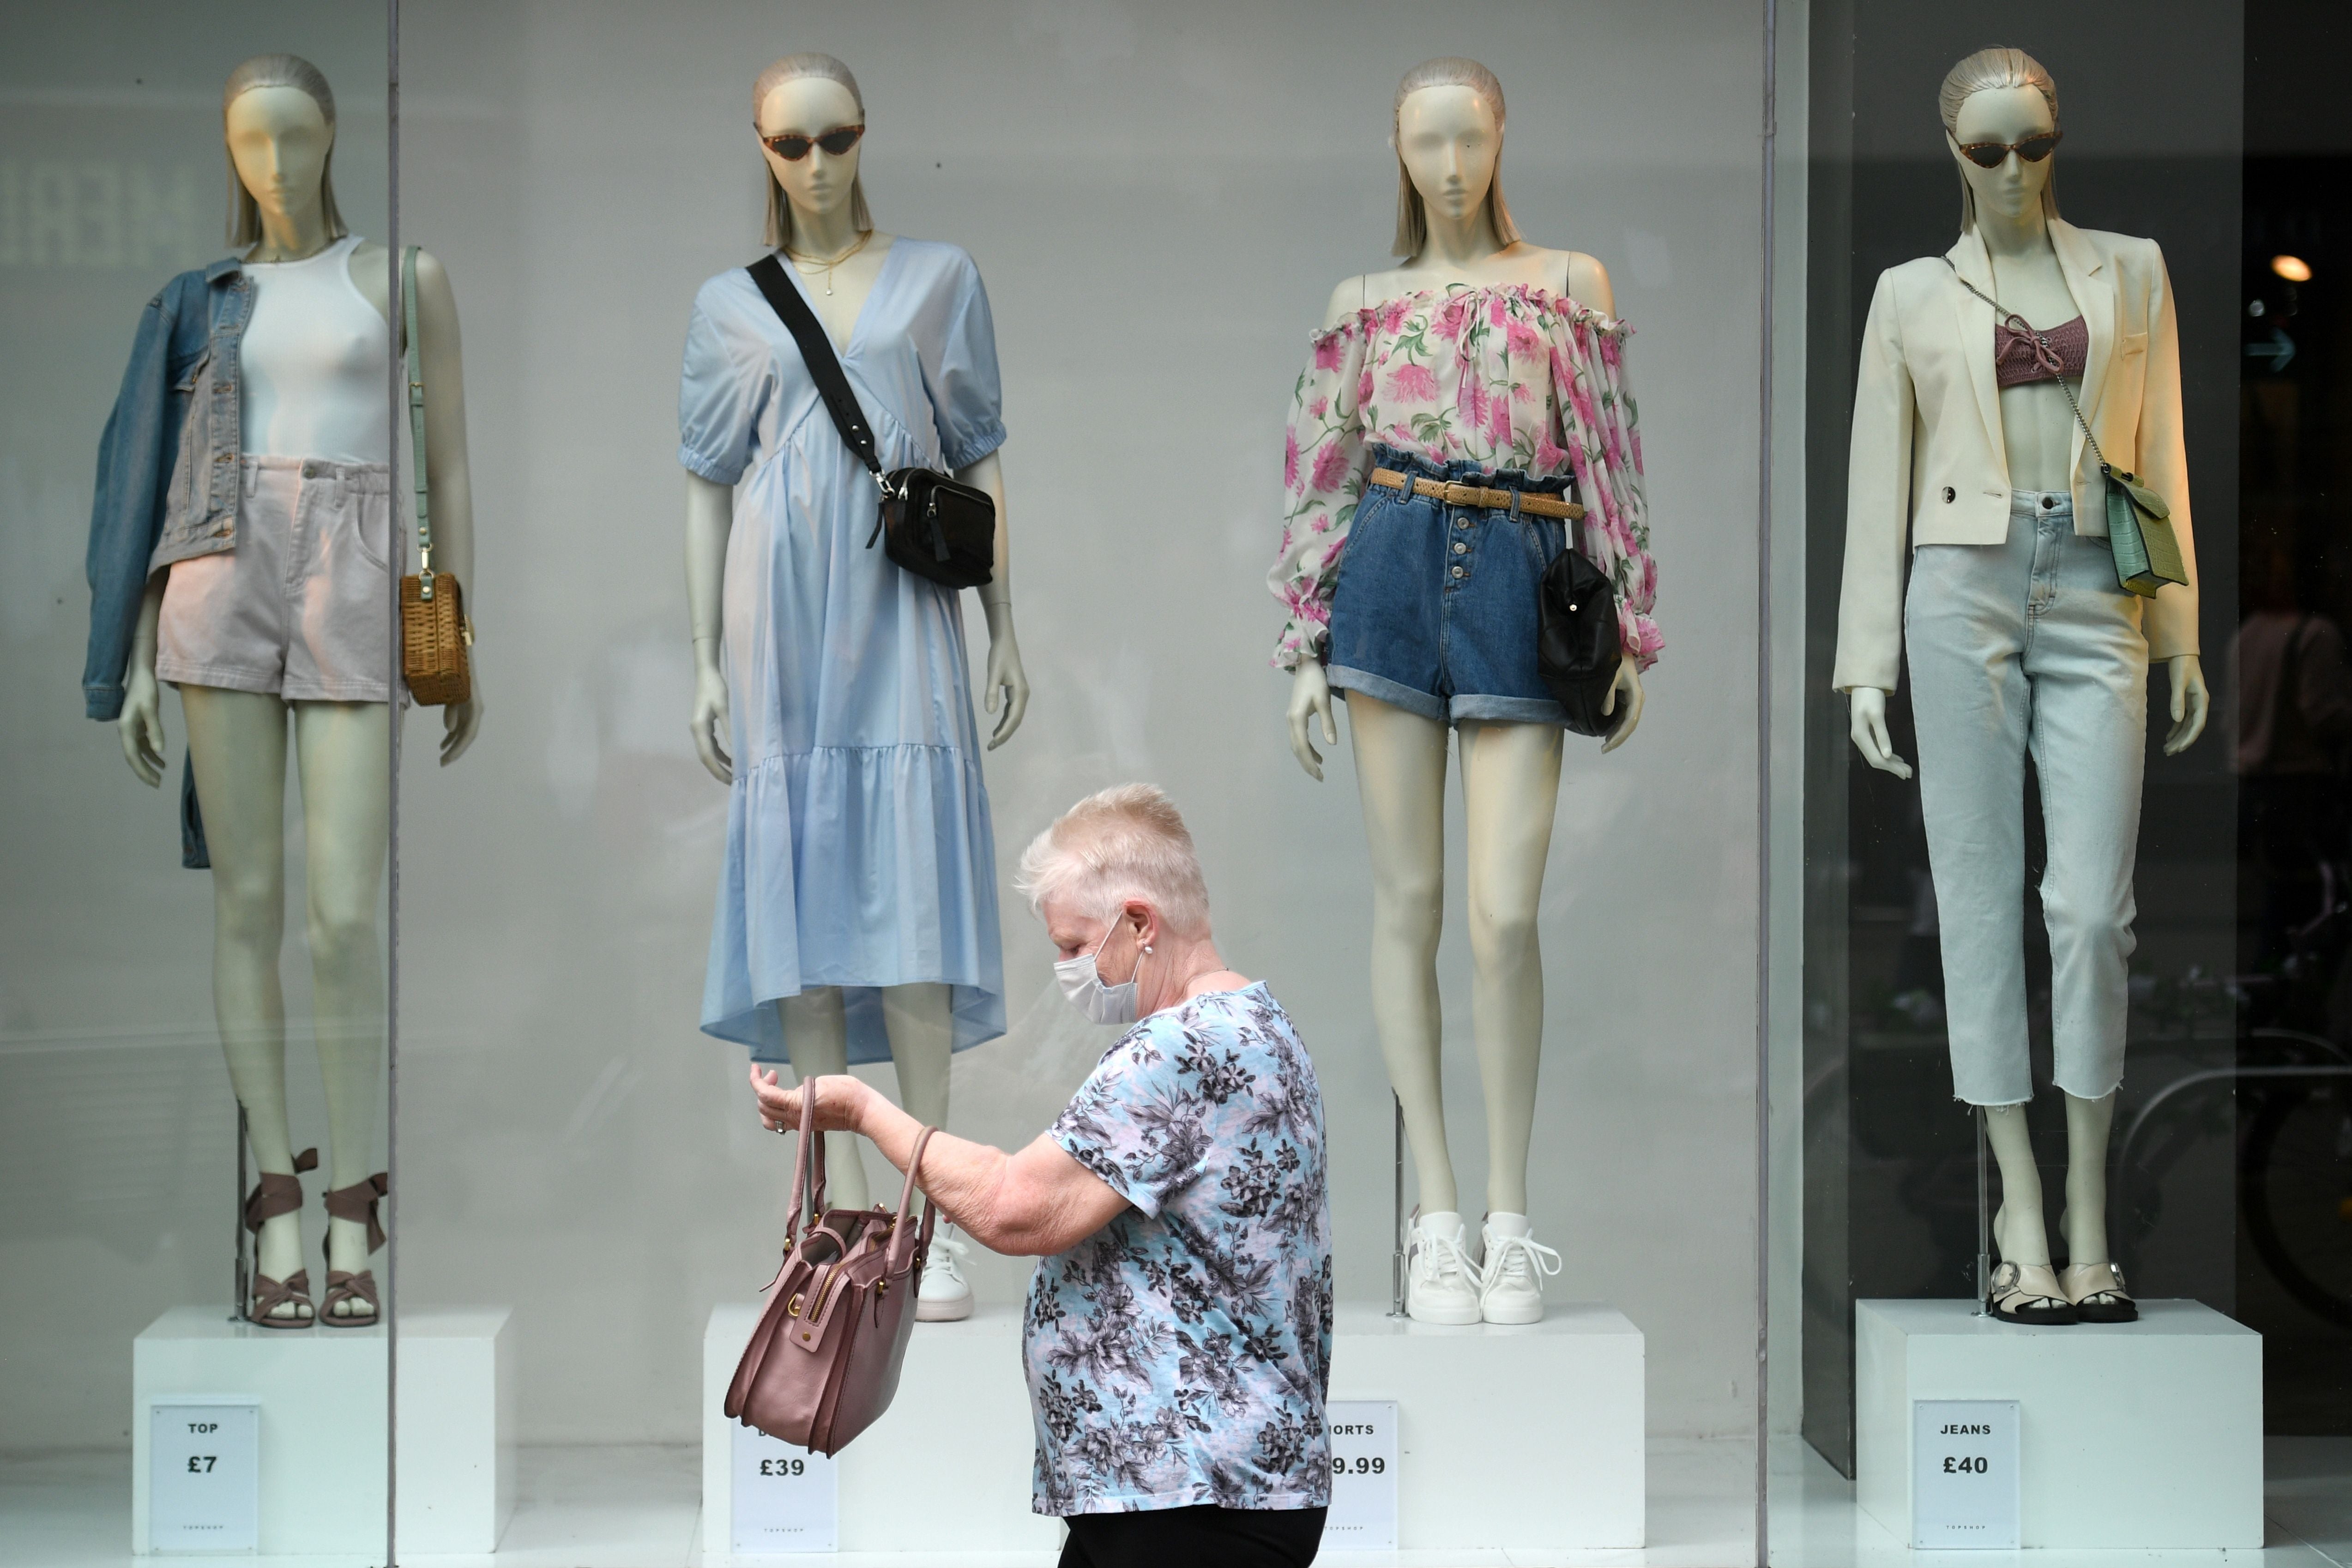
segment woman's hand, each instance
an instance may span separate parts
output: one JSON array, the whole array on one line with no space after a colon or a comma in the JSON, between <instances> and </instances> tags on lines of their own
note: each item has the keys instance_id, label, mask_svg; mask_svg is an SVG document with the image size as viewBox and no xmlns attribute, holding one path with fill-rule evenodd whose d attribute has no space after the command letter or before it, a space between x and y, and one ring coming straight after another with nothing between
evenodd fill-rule
<instances>
[{"instance_id":1,"label":"woman's hand","mask_svg":"<svg viewBox=\"0 0 2352 1568\"><path fill-rule=\"evenodd\" d=\"M1850 693L1850 739L1870 766L1906 780L1913 776L1909 764L1895 753L1885 722L1885 710L1886 693L1876 688L1856 687Z\"/></svg>"},{"instance_id":2,"label":"woman's hand","mask_svg":"<svg viewBox=\"0 0 2352 1568\"><path fill-rule=\"evenodd\" d=\"M2173 723L2162 748L2167 756L2178 754L2195 742L2205 726L2210 711L2210 694L2202 672L2199 656L2184 654L2167 660L2171 689L2169 712Z\"/></svg>"},{"instance_id":3,"label":"woman's hand","mask_svg":"<svg viewBox=\"0 0 2352 1568\"><path fill-rule=\"evenodd\" d=\"M1623 717L1611 731L1601 749L1601 754L1607 754L1629 740L1639 724L1645 701L1635 657L1628 653L1622 656L1615 680L1603 704L1603 717L1618 711L1621 696L1623 700Z\"/></svg>"},{"instance_id":4,"label":"woman's hand","mask_svg":"<svg viewBox=\"0 0 2352 1568\"><path fill-rule=\"evenodd\" d=\"M861 1117L871 1090L861 1079L850 1075L825 1075L806 1079L790 1089L780 1085L778 1071L753 1063L750 1070L750 1080L757 1099L762 1125L774 1131L796 1131L801 1123L803 1093L815 1095L815 1122L819 1131L861 1131Z\"/></svg>"},{"instance_id":5,"label":"woman's hand","mask_svg":"<svg viewBox=\"0 0 2352 1568\"><path fill-rule=\"evenodd\" d=\"M1315 750L1310 735L1309 721L1319 715L1325 745L1336 746L1338 736L1328 678L1320 661L1303 654L1294 672L1294 684L1287 709L1287 724L1292 751L1306 773L1317 782L1322 782L1322 755Z\"/></svg>"},{"instance_id":6,"label":"woman's hand","mask_svg":"<svg viewBox=\"0 0 2352 1568\"><path fill-rule=\"evenodd\" d=\"M125 684L124 704L117 723L124 756L135 775L151 787L159 786L166 765L164 749L166 742L162 719L159 685L151 662L143 665L133 659Z\"/></svg>"}]
</instances>

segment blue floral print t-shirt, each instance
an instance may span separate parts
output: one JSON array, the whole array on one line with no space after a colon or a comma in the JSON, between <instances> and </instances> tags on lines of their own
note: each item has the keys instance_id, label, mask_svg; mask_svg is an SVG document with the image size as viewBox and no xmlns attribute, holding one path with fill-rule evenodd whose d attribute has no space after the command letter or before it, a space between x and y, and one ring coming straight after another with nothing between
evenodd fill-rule
<instances>
[{"instance_id":1,"label":"blue floral print t-shirt","mask_svg":"<svg viewBox=\"0 0 2352 1568\"><path fill-rule=\"evenodd\" d=\"M1039 1263L1024 1319L1024 1359L1037 1425L1034 1510L1055 1517L1205 1504L1266 1510L1328 1505L1330 1460L1324 1410L1332 1346L1332 1281L1322 1104L1311 1062L1291 1022L1263 984L1197 997L1139 1021L1108 1051L1050 1131L1063 1149L1133 1205L1079 1245Z\"/></svg>"}]
</instances>

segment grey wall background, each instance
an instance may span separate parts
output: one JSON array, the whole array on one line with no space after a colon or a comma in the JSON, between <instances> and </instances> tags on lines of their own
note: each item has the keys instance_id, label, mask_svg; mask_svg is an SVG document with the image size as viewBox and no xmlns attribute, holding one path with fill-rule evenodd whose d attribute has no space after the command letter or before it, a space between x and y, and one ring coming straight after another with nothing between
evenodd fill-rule
<instances>
[{"instance_id":1,"label":"grey wall background","mask_svg":"<svg viewBox=\"0 0 2352 1568\"><path fill-rule=\"evenodd\" d=\"M1026 727L988 763L1001 866L1078 794L1135 776L1171 789L1202 844L1228 958L1274 984L1313 1047L1329 1112L1341 1290L1368 1302L1387 1296L1391 1109L1363 994L1370 879L1346 742L1319 787L1297 772L1281 734L1286 682L1265 666L1280 615L1262 584L1276 540L1281 420L1309 331L1336 279L1381 263L1394 213L1389 100L1402 69L1439 52L1486 58L1511 93L1507 188L1529 237L1599 255L1632 321L1667 638L1641 736L1604 763L1590 742L1571 745L1543 916L1550 1002L1534 1175L1536 1226L1569 1260L1554 1298L1613 1300L1649 1333L1654 1431L1744 1434L1753 1418L1756 437L1759 37L1747 4L1241 6L1026 3L803 6L412 4L404 47L403 228L448 264L464 313L481 550L474 605L488 721L472 754L440 773L415 714L403 807L402 1294L407 1303L512 1302L518 1310L527 1440L691 1439L698 1340L710 1304L754 1293L781 1234L785 1145L756 1129L741 1087L743 1054L695 1030L725 802L691 756L675 398L685 310L700 279L757 254L761 170L748 131L750 80L776 54L825 48L857 69L869 105L865 183L883 228L965 245L989 282L1005 373L1015 600L1034 697ZM1060 1002L1036 928L1007 889L1003 912L1012 1034L955 1061L955 1130L1013 1144L1042 1129L1108 1042ZM81 628L75 496L51 524L58 671L42 722L79 749L5 770L20 814L122 771L110 737L69 714ZM190 981L149 1011L180 1031L175 1081L216 1092L203 977L209 918L193 876L174 918L148 937ZM1475 1210L1485 1164L1456 870L1443 956L1455 1158ZM19 962L11 944L12 1029L62 1028L111 1016L91 994ZM100 930L143 885L89 878L86 842L47 884ZM110 783L86 840L153 819L152 882L170 869L148 797ZM105 393L59 421L62 484L84 485ZM149 1258L117 1281L152 1310L210 1281ZM974 1280L985 1300L1015 1300L1028 1265L982 1258ZM65 1331L13 1311L0 1335L55 1344ZM188 1177L226 1187L225 1139Z\"/></svg>"}]
</instances>

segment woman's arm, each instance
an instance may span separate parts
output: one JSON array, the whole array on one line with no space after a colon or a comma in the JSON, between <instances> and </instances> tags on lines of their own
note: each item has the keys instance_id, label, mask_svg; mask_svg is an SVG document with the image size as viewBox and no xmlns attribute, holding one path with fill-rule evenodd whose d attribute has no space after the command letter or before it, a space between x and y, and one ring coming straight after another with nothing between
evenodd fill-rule
<instances>
[{"instance_id":1,"label":"woman's arm","mask_svg":"<svg viewBox=\"0 0 2352 1568\"><path fill-rule=\"evenodd\" d=\"M1046 1256L1065 1251L1108 1224L1129 1205L1101 1180L1080 1165L1046 1134L1015 1154L938 1131L926 1145L918 1184L945 1216L992 1252L1019 1256ZM797 1129L803 1089L815 1092L818 1131L851 1131L865 1136L902 1173L911 1158L922 1125L853 1076L811 1078L793 1089L780 1086L776 1071L753 1065L750 1072L763 1122L772 1128Z\"/></svg>"}]
</instances>

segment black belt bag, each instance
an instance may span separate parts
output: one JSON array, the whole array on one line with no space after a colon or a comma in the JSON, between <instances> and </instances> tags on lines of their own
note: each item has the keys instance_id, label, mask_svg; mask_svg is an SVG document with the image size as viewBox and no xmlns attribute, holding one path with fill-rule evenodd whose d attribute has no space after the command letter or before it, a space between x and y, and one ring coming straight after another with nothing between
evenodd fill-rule
<instances>
[{"instance_id":1,"label":"black belt bag","mask_svg":"<svg viewBox=\"0 0 2352 1568\"><path fill-rule=\"evenodd\" d=\"M1564 710L1564 727L1588 737L1608 735L1623 715L1603 712L1620 668L1622 652L1616 603L1611 583L1597 565L1570 543L1541 567L1538 591L1538 673L1543 684ZM1530 542L1530 547L1541 562L1541 546Z\"/></svg>"},{"instance_id":2,"label":"black belt bag","mask_svg":"<svg viewBox=\"0 0 2352 1568\"><path fill-rule=\"evenodd\" d=\"M793 338L839 434L872 475L880 489L879 513L866 547L882 542L887 558L900 567L952 589L979 586L992 581L995 542L995 507L992 496L938 470L911 467L885 473L878 463L875 440L827 333L775 256L769 255L746 269Z\"/></svg>"}]
</instances>

